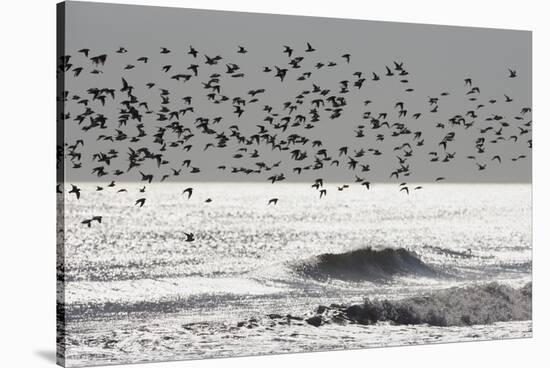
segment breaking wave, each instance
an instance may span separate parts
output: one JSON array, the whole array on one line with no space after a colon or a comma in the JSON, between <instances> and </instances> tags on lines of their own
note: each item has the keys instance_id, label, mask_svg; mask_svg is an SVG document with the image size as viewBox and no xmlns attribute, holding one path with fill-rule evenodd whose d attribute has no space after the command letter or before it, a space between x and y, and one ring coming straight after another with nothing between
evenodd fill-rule
<instances>
[{"instance_id":1,"label":"breaking wave","mask_svg":"<svg viewBox=\"0 0 550 368\"><path fill-rule=\"evenodd\" d=\"M426 264L413 253L403 248L395 249L388 248L377 250L367 247L339 254L328 253L319 255L305 261L300 262L292 266L293 270L303 276L319 280L336 279L348 281L382 281L390 279L395 276L416 275L416 276L435 277L442 274Z\"/></svg>"},{"instance_id":2,"label":"breaking wave","mask_svg":"<svg viewBox=\"0 0 550 368\"><path fill-rule=\"evenodd\" d=\"M318 307L314 315L306 320L310 324L317 326L327 323L338 322L347 322L367 325L379 322L388 322L401 325L411 325L426 324L434 326L455 326L484 325L499 322L530 320L532 313L532 284L528 283L523 288L515 289L509 286L496 283L451 288L442 290L423 296L416 296L394 301L386 300L374 300L366 299L364 303L350 306L336 305Z\"/></svg>"}]
</instances>

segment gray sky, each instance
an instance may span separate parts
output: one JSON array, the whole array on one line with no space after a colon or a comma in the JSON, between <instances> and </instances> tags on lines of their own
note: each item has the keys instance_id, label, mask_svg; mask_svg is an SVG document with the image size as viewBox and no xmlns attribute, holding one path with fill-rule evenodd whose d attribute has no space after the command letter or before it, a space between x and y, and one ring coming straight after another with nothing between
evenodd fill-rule
<instances>
[{"instance_id":1,"label":"gray sky","mask_svg":"<svg viewBox=\"0 0 550 368\"><path fill-rule=\"evenodd\" d=\"M156 180L180 167L183 160L191 159L191 166L201 167L201 174L189 174L185 167L181 175L167 180L206 181L265 181L270 175L282 173L291 181L310 180L321 177L328 181L349 182L357 175L374 182L396 181L388 176L399 166L397 156L403 158L403 152L393 149L408 141L414 154L407 160L411 173L406 181L426 182L443 175L451 182L531 182L531 152L526 141L531 139L531 127L521 126L532 119L530 113L521 116L520 109L531 106L531 32L337 19L78 2L69 1L66 10L66 54L71 55L72 68L83 66L83 72L77 77L68 71L65 82L70 97L64 110L72 115L65 125L66 144L83 138L82 168L74 170L68 162L65 173L67 181L140 180L137 169L118 177L110 175L99 178L91 174L91 168L104 165L106 171L127 170L127 148L147 147L156 153L160 147L151 138L158 128L169 123L156 120L157 114L144 114L143 123L149 136L136 143L97 141L98 134L115 135L121 103L128 95L120 92L122 76L134 87L133 94L155 112L161 108L159 87L170 90L169 110L187 108L181 97L192 96L193 112L179 118L179 122L193 132L191 152L169 147L163 154L170 163L159 168L151 161L138 169L155 175ZM283 104L296 98L302 91L312 89L313 84L331 91L327 96L345 97L346 103L339 119L328 119L331 112L319 107L320 120L313 129L290 127L284 132L265 123L264 105L270 105L278 116L275 121L289 115ZM231 136L230 125L237 125L242 134L248 136L259 131L258 125L263 125L280 140L295 133L310 139L309 144L296 146L287 151L274 151L266 146L246 146L248 155L257 148L260 158L231 158L241 146L231 139L225 148L203 149L207 143L216 143L213 137L201 134L194 124L196 117L223 117L220 123L210 127ZM86 92L90 88L116 88L115 99L107 98L105 106L93 100L88 107L108 118L108 129L83 132L73 119L86 109L71 98L74 94L92 100ZM418 148L411 134L394 137L386 127L371 131L369 121L362 118L366 110L376 117L386 111L388 123L404 123L412 132L421 131L424 145ZM338 147L349 146L348 156L361 149L376 148L383 154L375 157L368 152L357 161L370 165L370 172L348 171L345 156L338 157ZM329 160L321 170L292 174L292 168L311 164L317 150L325 148L329 156L340 161L340 166L330 166ZM221 94L230 98L225 103L211 104L202 85L214 73L220 73ZM231 99L241 97L250 100L248 90L265 89L258 103L247 103L240 119L234 114ZM258 174L246 175L229 173L231 167L254 167L259 160L269 165L281 161L280 166ZM89 74L95 68L78 49L90 48L90 56L108 54L106 65L98 67L103 74ZM113 147L120 156L108 166L91 160L92 153L107 152ZM475 121L470 129L449 124L449 118L466 113L475 109L476 118L465 117L467 123ZM402 62L409 75L385 77L385 66L393 67L393 60ZM446 154L439 143L448 132L455 132L455 140L447 145L447 152L456 154L451 162L441 163ZM311 93L290 117L300 114L310 118L311 100L322 96ZM292 59L282 52L285 44L294 49L292 57L304 56L300 69L293 69L288 63ZM263 66L276 66L289 69L284 82L275 77L275 72L262 73ZM187 67L191 64L199 64L198 75L185 82L169 78L176 74L193 74ZM233 78L225 72L227 63L237 64L246 77ZM308 150L308 159L299 162L289 159L292 149ZM224 57L218 65L206 66L204 55ZM480 154L475 151L475 139L485 136L485 152ZM501 122L509 123L501 132L505 139L492 144ZM438 112L430 113L429 97L439 97ZM358 70L366 80L360 90L353 86ZM131 137L138 133L131 120L122 130ZM473 87L479 87L480 93L465 95L472 88L464 84L464 78L471 78ZM394 104L402 101L408 115L400 118ZM339 81L350 80L349 92L340 94ZM357 138L354 133L358 125L365 125L365 137ZM196 59L187 54L190 44L200 53ZM311 72L312 76L304 81L296 80L303 72ZM517 70L517 78L508 78L508 68ZM245 55L236 53L239 44L249 50ZM438 152L439 162L429 162L433 151ZM504 117L499 121L485 121L494 114ZM340 55L351 53L351 60L348 65ZM143 56L150 57L147 65L135 60ZM323 147L311 147L313 140L322 140ZM317 50L305 53L307 41ZM173 65L168 74L161 70L163 65ZM170 54L160 54L161 46L170 49ZM373 71L381 77L379 81L371 81ZM376 141L376 134L384 134L384 142ZM501 156L502 164L490 159L495 155ZM477 170L476 162L488 167L482 171ZM150 90L145 85L149 81L157 84ZM318 61L326 65L320 69L313 67ZM483 134L479 131L490 126L494 129ZM519 126L530 131L520 136ZM227 172L215 168L220 165L227 165ZM128 53L115 53L122 45ZM517 142L507 139L513 135L519 136ZM123 70L127 64L135 65L133 69ZM176 138L166 133L168 143ZM326 66L331 60L338 64L333 67ZM417 120L411 116L415 113L423 114ZM476 160L466 159L467 155L476 155ZM505 93L514 100L505 102ZM437 128L436 123L444 123L445 128ZM511 161L520 155L525 159Z\"/></svg>"}]
</instances>

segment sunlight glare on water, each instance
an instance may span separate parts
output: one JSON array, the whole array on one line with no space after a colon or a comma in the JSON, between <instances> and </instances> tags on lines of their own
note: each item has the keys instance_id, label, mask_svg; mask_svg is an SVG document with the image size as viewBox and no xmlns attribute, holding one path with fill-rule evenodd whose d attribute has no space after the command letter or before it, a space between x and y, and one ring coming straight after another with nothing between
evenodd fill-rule
<instances>
[{"instance_id":1,"label":"sunlight glare on water","mask_svg":"<svg viewBox=\"0 0 550 368\"><path fill-rule=\"evenodd\" d=\"M323 198L308 184L198 183L156 184L147 186L147 201L141 209L133 203L144 195L138 191L142 184L120 183L99 193L95 191L95 184L78 184L86 194L80 200L65 194L65 297L69 319L67 327L73 342L68 344L67 359L75 364L94 362L122 362L127 358L149 360L328 349L364 347L505 337L530 335L530 322L507 322L478 328L450 327L438 334L435 327L411 326L332 326L317 329L309 325L288 327L284 332L268 329L246 333L234 329L237 322L250 317L260 319L271 313L306 314L321 304L361 302L365 297L397 298L466 283L496 281L516 286L524 285L531 278L531 186L520 184L422 184L423 188L406 195L394 185L374 184L370 191L357 184L338 192L336 183L324 183L328 195ZM429 265L454 277L435 279L405 275L385 283L306 279L291 267L325 253L342 253L365 247L408 249ZM103 348L104 357L86 354L86 346L96 346L108 336L116 342ZM102 223L95 223L89 228L79 222L96 215L103 216ZM195 189L190 199L181 193L187 186ZM194 233L195 241L187 242L185 233ZM280 199L276 205L267 205L271 197ZM151 354L153 340L158 348ZM190 330L183 328L184 324L193 324ZM116 193L123 187L129 192Z\"/></svg>"}]
</instances>

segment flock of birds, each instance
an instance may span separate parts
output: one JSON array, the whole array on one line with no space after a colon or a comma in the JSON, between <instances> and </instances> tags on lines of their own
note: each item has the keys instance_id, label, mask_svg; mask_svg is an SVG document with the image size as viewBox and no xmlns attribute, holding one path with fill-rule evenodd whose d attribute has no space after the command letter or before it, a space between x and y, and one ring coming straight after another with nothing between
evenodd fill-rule
<instances>
[{"instance_id":1,"label":"flock of birds","mask_svg":"<svg viewBox=\"0 0 550 368\"><path fill-rule=\"evenodd\" d=\"M241 95L231 96L224 92L228 83L247 78L247 73L238 64L218 55L209 55L189 46L187 53L190 63L185 65L170 58L171 50L161 46L157 55L133 57L121 70L117 86L90 87L80 95L65 91L58 97L65 107L61 117L62 124L74 124L70 129L80 129L82 138L57 147L58 168L64 164L74 170L85 170L107 184L96 186L96 192L120 186L116 177L132 175L145 184L139 191L142 195L134 203L140 208L146 205L146 184L201 173L201 167L188 157L189 153L221 149L220 160L232 160L232 165L220 163L217 167L221 175L259 176L272 183L283 182L288 176L283 167L288 164L293 176L308 173L316 177L311 186L322 198L328 194L322 175L323 169L343 167L357 183L370 190L369 172L372 164L382 155L394 155L397 161L388 171L389 179L397 182L399 191L408 195L423 187L407 184L407 178L412 174L410 159L424 154L428 162L450 163L457 157L452 148L458 130L477 130L477 136L467 157L475 163L474 169L485 171L488 163L500 164L506 159L515 162L526 158L525 152L511 157L486 154L503 142L512 142L520 149L532 148L530 107L522 107L513 118L488 112L489 106L498 103L511 103L514 99L506 94L500 99L483 99L480 88L471 78L464 78L463 85L466 110L444 120L436 114L442 101L451 93L445 92L429 97L424 110L412 112L404 101L395 101L394 110L381 112L364 111L347 145L332 151L322 140L309 138L318 124L335 123L343 116L348 103L347 95L359 93L365 85L380 83L389 78L397 79L402 93L414 93L409 81L409 72L402 61L393 61L380 72L350 71L352 56L349 52L331 61L315 60L315 48L308 41L300 51L284 44L281 50L282 64L259 67L260 71L279 84L294 78L305 88L280 106L262 102L262 96L269 96L268 87L251 89ZM58 65L58 75L80 78L85 73L101 75L114 56L129 59L127 48L121 47L112 55L94 53L89 49L79 49L76 56L62 55ZM163 81L151 81L142 86L132 83L132 70L157 61ZM347 70L350 76L328 89L315 83L315 74L337 67ZM443 138L436 142L425 142L423 131L410 128L407 121L425 119L426 130L442 129ZM199 99L217 106L226 106L233 111L225 116L212 117L198 111L195 102ZM247 111L257 105L264 117L260 125L247 118ZM110 149L95 152L86 158L82 150L85 145L91 145L94 140L102 143L86 149L98 149L106 144L112 144ZM169 83L183 84L186 91L193 91L195 95L183 96L170 92ZM380 146L366 144L366 136L377 142L395 142L392 152L384 152ZM276 162L261 159L265 149L285 158ZM106 105L117 103L117 116L106 116L101 109ZM91 227L94 222L102 223L101 215L82 220L83 225ZM141 95L155 90L159 92L157 101L147 101ZM233 58L244 57L249 52L244 46L237 46ZM71 183L69 193L80 199L82 189ZM519 78L516 70L504 69L503 78ZM181 194L189 200L193 194L194 188L186 188ZM168 152L176 152L181 161L168 160ZM363 100L364 110L370 109L373 100ZM279 198L270 198L266 205L277 205ZM69 101L78 113L66 111ZM186 241L195 241L194 235L188 232ZM337 191L346 190L350 185L337 186ZM65 188L58 183L57 192L62 194ZM444 181L446 177L436 176L434 182ZM224 150L234 151L229 156ZM124 187L117 192L127 192Z\"/></svg>"}]
</instances>

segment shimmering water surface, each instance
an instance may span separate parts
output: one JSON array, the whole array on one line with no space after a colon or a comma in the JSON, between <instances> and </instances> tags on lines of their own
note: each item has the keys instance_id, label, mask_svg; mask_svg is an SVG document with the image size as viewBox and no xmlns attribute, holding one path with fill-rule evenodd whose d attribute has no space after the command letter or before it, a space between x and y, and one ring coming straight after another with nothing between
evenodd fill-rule
<instances>
[{"instance_id":1,"label":"shimmering water surface","mask_svg":"<svg viewBox=\"0 0 550 368\"><path fill-rule=\"evenodd\" d=\"M287 319L287 323L274 322L270 314L308 316L320 305L361 303L366 297L396 299L428 293L449 287L494 282L520 287L531 280L531 186L521 184L427 184L407 196L394 185L374 185L370 191L358 184L339 192L336 184L326 184L327 196L321 199L309 184L189 183L148 185L145 194L138 191L142 184L124 183L97 193L94 184L83 183L81 200L65 193L65 243L66 363L72 366L83 365L339 349L531 336L531 321L500 322L488 325L441 327L425 325L393 325L384 322L366 326L357 324L331 324L315 327L302 321ZM312 278L297 271L296 265L314 261L323 253L344 253L365 247L406 249L445 277L430 277L402 273L386 280L353 280ZM95 215L103 216L102 223L94 222L89 229L80 222ZM189 200L181 191L192 186L195 192ZM142 208L133 205L142 196L148 199ZM187 243L185 233L194 233L196 240ZM279 198L278 205L267 205L268 199ZM123 187L128 192L117 193Z\"/></svg>"}]
</instances>

